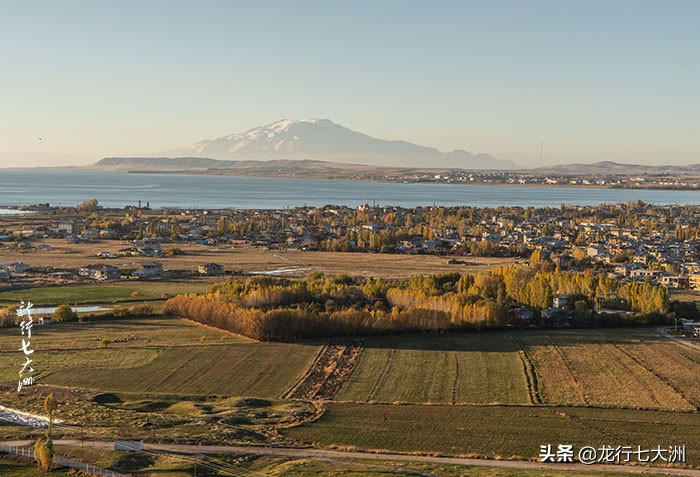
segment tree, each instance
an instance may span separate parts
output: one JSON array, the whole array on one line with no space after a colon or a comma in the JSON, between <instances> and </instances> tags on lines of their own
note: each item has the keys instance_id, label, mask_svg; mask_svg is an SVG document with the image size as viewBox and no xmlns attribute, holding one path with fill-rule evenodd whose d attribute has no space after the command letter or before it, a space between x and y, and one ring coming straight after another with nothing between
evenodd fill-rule
<instances>
[{"instance_id":1,"label":"tree","mask_svg":"<svg viewBox=\"0 0 700 477\"><path fill-rule=\"evenodd\" d=\"M53 443L47 438L38 437L34 445L34 457L37 463L38 468L40 472L50 472L54 455Z\"/></svg>"},{"instance_id":2,"label":"tree","mask_svg":"<svg viewBox=\"0 0 700 477\"><path fill-rule=\"evenodd\" d=\"M50 437L54 415L58 408L58 404L52 392L46 398L44 403L44 407L45 411L49 414L49 424L47 430L47 438L51 438Z\"/></svg>"},{"instance_id":3,"label":"tree","mask_svg":"<svg viewBox=\"0 0 700 477\"><path fill-rule=\"evenodd\" d=\"M98 200L96 199L91 199L83 202L77 206L77 209L83 211L88 211L96 209L98 205Z\"/></svg>"},{"instance_id":4,"label":"tree","mask_svg":"<svg viewBox=\"0 0 700 477\"><path fill-rule=\"evenodd\" d=\"M55 453L51 434L54 415L58 408L58 404L53 394L51 392L46 398L44 402L44 409L49 415L49 420L45 438L38 437L34 446L34 456L37 463L38 467L41 472L49 472L51 469L53 460Z\"/></svg>"},{"instance_id":5,"label":"tree","mask_svg":"<svg viewBox=\"0 0 700 477\"><path fill-rule=\"evenodd\" d=\"M63 304L58 306L52 315L55 320L59 322L63 322L76 321L79 315L69 306L71 305Z\"/></svg>"}]
</instances>

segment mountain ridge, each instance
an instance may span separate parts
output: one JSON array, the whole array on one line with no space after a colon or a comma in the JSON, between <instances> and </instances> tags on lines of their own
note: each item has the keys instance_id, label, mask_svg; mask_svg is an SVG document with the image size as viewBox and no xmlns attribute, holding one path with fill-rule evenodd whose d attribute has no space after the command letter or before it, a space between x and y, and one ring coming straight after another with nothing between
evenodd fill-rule
<instances>
[{"instance_id":1,"label":"mountain ridge","mask_svg":"<svg viewBox=\"0 0 700 477\"><path fill-rule=\"evenodd\" d=\"M188 146L172 149L156 155L168 157L200 157L221 160L253 160L302 159L377 166L400 167L480 169L517 169L517 165L511 161L498 159L486 153L473 154L461 149L443 153L435 148L414 144L407 141L378 139L342 126L328 119L311 118L302 120L285 119L254 128L213 139L200 141Z\"/></svg>"}]
</instances>

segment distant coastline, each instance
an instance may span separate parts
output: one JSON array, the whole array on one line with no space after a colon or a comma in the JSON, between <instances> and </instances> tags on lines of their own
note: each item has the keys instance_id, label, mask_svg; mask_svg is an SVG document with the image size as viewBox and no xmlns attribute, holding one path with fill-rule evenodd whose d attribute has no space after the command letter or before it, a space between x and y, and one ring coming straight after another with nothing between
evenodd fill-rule
<instances>
[{"instance_id":1,"label":"distant coastline","mask_svg":"<svg viewBox=\"0 0 700 477\"><path fill-rule=\"evenodd\" d=\"M84 169L127 172L137 174L185 174L189 175L341 180L387 183L426 183L433 184L454 183L476 185L505 185L558 186L588 188L607 188L641 190L700 190L700 165L694 164L683 166L654 166L623 164L607 161L590 164L568 164L536 169L477 169L464 167L448 168L370 165L307 159L233 160L220 160L202 157L107 157Z\"/></svg>"},{"instance_id":2,"label":"distant coastline","mask_svg":"<svg viewBox=\"0 0 700 477\"><path fill-rule=\"evenodd\" d=\"M377 183L494 186L523 186L543 188L562 188L642 190L675 191L700 191L700 172L662 173L657 174L639 173L633 168L647 166L629 165L633 169L626 175L616 171L611 173L585 173L577 174L570 172L571 166L556 166L567 170L564 174L553 170L528 169L503 171L495 170L441 169L428 169L383 167L315 161L283 161L285 167L276 170L268 165L275 161L240 161L252 165L233 169L222 168L202 169L127 169L100 167L99 163L85 166L53 166L0 168L0 171L13 172L63 171L70 172L95 172L140 175L179 175L221 177L244 177L290 179L351 181ZM628 179L632 176L644 176L644 183ZM317 163L326 166L326 170L317 170L311 167ZM263 170L258 169L261 163L265 166ZM471 175L473 180L464 180Z\"/></svg>"},{"instance_id":3,"label":"distant coastline","mask_svg":"<svg viewBox=\"0 0 700 477\"><path fill-rule=\"evenodd\" d=\"M248 177L323 180L344 180L379 183L403 183L449 185L492 186L521 186L551 188L572 187L590 189L618 189L637 190L700 191L700 187L661 185L652 183L643 185L639 184L628 185L606 184L601 185L593 184L582 184L560 183L549 184L543 183L488 182L473 181L423 180L406 177L388 178L369 176L322 174L324 173L278 173L270 172L266 173L239 171L224 171L170 170L157 171L153 170L131 170L127 171L118 171L130 174L164 174L210 176ZM508 171L508 174L513 174L513 171ZM500 171L488 171L491 173Z\"/></svg>"},{"instance_id":4,"label":"distant coastline","mask_svg":"<svg viewBox=\"0 0 700 477\"><path fill-rule=\"evenodd\" d=\"M0 175L0 208L18 207L32 211L32 207L73 207L89 199L97 199L101 206L108 208L138 207L188 209L281 209L307 206L320 207L331 205L354 207L367 203L401 207L438 206L498 207L503 206L538 207L558 207L563 204L586 205L621 203L640 200L650 204L700 204L700 195L696 191L619 188L595 185L561 186L530 184L509 184L468 182L363 180L359 178L286 177L261 177L248 174L240 176L167 171L140 173L116 172L92 169L37 170L8 171Z\"/></svg>"}]
</instances>

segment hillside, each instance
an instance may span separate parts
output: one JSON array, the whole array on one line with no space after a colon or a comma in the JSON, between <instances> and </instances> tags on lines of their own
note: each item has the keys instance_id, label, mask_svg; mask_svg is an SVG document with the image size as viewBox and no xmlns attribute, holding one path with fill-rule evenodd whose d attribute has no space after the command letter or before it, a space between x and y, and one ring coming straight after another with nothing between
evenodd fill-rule
<instances>
[{"instance_id":1,"label":"hillside","mask_svg":"<svg viewBox=\"0 0 700 477\"><path fill-rule=\"evenodd\" d=\"M512 169L518 167L511 161L497 159L487 154L473 154L463 150L456 150L445 153L434 148L417 145L405 141L380 139L346 128L327 119L316 119L294 120L285 119L260 127L214 139L201 141L192 145L165 151L161 155L169 157L203 157L222 160L254 160L299 159L379 166L403 167L483 169Z\"/></svg>"},{"instance_id":2,"label":"hillside","mask_svg":"<svg viewBox=\"0 0 700 477\"><path fill-rule=\"evenodd\" d=\"M695 174L700 173L700 164L678 165L649 165L618 163L611 161L602 161L589 164L578 163L570 164L563 164L544 167L533 170L535 172L573 175L582 174L621 174L625 175L634 174Z\"/></svg>"}]
</instances>

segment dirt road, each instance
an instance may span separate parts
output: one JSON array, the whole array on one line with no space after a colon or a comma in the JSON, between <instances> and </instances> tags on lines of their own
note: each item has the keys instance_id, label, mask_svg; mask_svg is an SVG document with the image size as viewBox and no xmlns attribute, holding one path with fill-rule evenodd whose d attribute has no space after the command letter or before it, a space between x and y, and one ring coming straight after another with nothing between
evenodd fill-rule
<instances>
[{"instance_id":1,"label":"dirt road","mask_svg":"<svg viewBox=\"0 0 700 477\"><path fill-rule=\"evenodd\" d=\"M594 471L623 472L634 474L649 474L700 477L700 470L620 465L587 465L576 463L563 464L535 462L461 458L382 453L354 452L304 448L246 446L179 445L161 444L145 444L144 449L147 450L178 454L243 454L264 455L297 458L326 459L340 460L345 459L360 459L374 461L416 462L513 469L530 470ZM114 442L66 440L59 440L54 443L60 445L80 445L103 449L114 449ZM10 441L3 444L15 446L31 445L32 441Z\"/></svg>"},{"instance_id":2,"label":"dirt road","mask_svg":"<svg viewBox=\"0 0 700 477\"><path fill-rule=\"evenodd\" d=\"M664 327L660 327L655 330L666 338L683 345L700 351L700 341L692 341L672 335L667 331L671 328Z\"/></svg>"}]
</instances>

